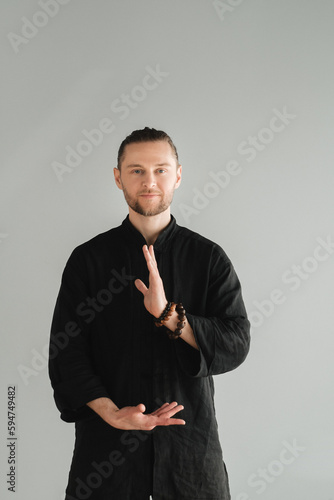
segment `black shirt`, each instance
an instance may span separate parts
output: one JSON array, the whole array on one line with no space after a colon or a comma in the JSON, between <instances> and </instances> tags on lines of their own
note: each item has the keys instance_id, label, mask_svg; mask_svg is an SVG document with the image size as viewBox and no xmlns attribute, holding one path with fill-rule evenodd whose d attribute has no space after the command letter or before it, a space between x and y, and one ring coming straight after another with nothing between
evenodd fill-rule
<instances>
[{"instance_id":1,"label":"black shirt","mask_svg":"<svg viewBox=\"0 0 334 500\"><path fill-rule=\"evenodd\" d=\"M148 287L148 271L142 248L146 241L127 216L121 225L97 236L74 250L66 264L52 322L49 369L55 400L63 420L76 423L77 436L67 492L69 500L76 498L131 500L146 498L138 492L147 472L145 468L154 455L153 474L154 500L226 500L230 498L226 471L219 442L214 403L214 386L212 376L233 370L244 361L249 349L249 323L242 298L240 284L230 260L219 245L186 228L178 226L173 215L169 224L159 235L154 245L155 255L167 299L177 303L182 302L199 348L199 352L181 339L170 340L164 331L154 325L153 318L144 307L142 294L135 287L134 280L140 278ZM185 408L175 416L186 421L186 426L157 427L151 432L118 430L108 425L85 404L98 397L109 397L119 408L144 403L148 414L165 402L176 401Z\"/></svg>"}]
</instances>

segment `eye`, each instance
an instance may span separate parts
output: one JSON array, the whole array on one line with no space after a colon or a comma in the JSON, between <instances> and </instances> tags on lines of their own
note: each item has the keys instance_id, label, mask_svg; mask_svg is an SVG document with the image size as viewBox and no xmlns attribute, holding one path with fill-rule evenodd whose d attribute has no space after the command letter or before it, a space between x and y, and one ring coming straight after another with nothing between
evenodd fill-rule
<instances>
[{"instance_id":1,"label":"eye","mask_svg":"<svg viewBox=\"0 0 334 500\"><path fill-rule=\"evenodd\" d=\"M135 174L139 173L139 174L143 171L139 169L135 169L131 171L133 172L131 173L135 173Z\"/></svg>"},{"instance_id":2,"label":"eye","mask_svg":"<svg viewBox=\"0 0 334 500\"><path fill-rule=\"evenodd\" d=\"M167 171L164 169L158 169L158 172L160 173L164 173Z\"/></svg>"}]
</instances>

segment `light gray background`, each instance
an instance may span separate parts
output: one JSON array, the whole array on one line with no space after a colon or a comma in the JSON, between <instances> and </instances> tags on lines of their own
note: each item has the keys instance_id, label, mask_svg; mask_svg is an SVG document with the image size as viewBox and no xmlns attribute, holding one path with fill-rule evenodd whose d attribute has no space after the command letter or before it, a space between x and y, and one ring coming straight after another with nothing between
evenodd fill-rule
<instances>
[{"instance_id":1,"label":"light gray background","mask_svg":"<svg viewBox=\"0 0 334 500\"><path fill-rule=\"evenodd\" d=\"M183 183L175 195L171 211L180 223L219 243L232 259L242 284L245 302L253 323L251 352L243 365L233 372L215 378L217 418L234 500L330 500L334 498L333 464L333 247L318 249L320 239L334 238L333 155L333 27L334 1L299 0L231 0L224 2L193 0L63 1L55 15L45 15L38 1L2 1L0 9L2 44L2 132L0 253L1 257L1 471L8 472L6 444L6 385L17 383L18 463L17 494L8 493L3 473L0 486L1 497L34 500L61 500L67 479L74 437L73 425L61 422L52 397L43 351L48 342L50 323L63 268L72 248L98 233L120 224L128 212L121 193L114 184L112 171L120 141L134 129L148 125L166 130L176 142L183 167ZM96 128L103 117L112 120L115 129L74 168L58 179L53 162L65 163L66 146L76 147L84 138L82 130ZM231 160L239 164L238 172L223 187L214 182L210 172L223 172ZM126 116L110 108L113 101L133 92L138 101ZM154 90L140 90L148 66L165 74ZM251 136L260 136L261 149L251 161L245 145ZM42 24L24 43L19 38L27 20ZM271 121L277 112L289 115L285 122ZM23 366L35 371L26 378L19 374ZM269 479L259 483L260 469L266 469ZM298 447L294 455L284 451L286 444ZM198 211L185 218L185 205ZM270 295L282 303L269 306ZM304 267L298 279L294 266ZM259 316L259 307L267 307L267 313ZM263 130L273 124L281 131ZM281 463L284 456L292 463Z\"/></svg>"}]
</instances>

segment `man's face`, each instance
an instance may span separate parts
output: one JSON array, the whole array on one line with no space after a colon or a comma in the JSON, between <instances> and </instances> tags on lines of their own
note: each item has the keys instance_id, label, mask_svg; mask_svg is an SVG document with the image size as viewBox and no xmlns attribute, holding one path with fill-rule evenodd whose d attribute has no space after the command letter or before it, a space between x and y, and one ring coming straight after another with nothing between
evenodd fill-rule
<instances>
[{"instance_id":1,"label":"man's face","mask_svg":"<svg viewBox=\"0 0 334 500\"><path fill-rule=\"evenodd\" d=\"M126 146L120 172L116 167L114 173L116 184L123 191L126 202L132 210L141 215L148 216L158 215L168 209L173 199L174 190L180 186L182 166L177 167L177 162L170 145L165 141L149 142L133 143Z\"/></svg>"}]
</instances>

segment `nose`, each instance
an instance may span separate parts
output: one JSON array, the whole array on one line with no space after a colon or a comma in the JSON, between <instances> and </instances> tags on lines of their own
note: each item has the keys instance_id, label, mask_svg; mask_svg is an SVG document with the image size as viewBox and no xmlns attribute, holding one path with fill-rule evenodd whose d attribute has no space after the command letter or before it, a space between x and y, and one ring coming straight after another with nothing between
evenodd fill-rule
<instances>
[{"instance_id":1,"label":"nose","mask_svg":"<svg viewBox=\"0 0 334 500\"><path fill-rule=\"evenodd\" d=\"M155 176L153 172L146 172L143 178L143 186L148 187L146 188L151 188L155 186L156 186L156 181Z\"/></svg>"}]
</instances>

